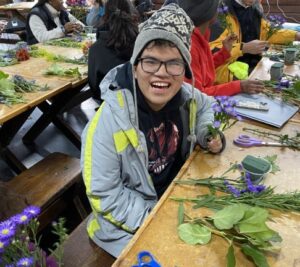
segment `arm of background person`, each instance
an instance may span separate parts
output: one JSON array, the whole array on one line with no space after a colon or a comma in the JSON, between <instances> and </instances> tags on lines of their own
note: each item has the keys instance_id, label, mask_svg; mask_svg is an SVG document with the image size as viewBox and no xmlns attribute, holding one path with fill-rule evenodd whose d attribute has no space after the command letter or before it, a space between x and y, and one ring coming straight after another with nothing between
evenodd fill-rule
<instances>
[{"instance_id":1,"label":"arm of background person","mask_svg":"<svg viewBox=\"0 0 300 267\"><path fill-rule=\"evenodd\" d=\"M37 40L39 42L44 42L52 39L61 38L65 36L65 35L61 28L59 27L53 29L48 31L45 24L44 23L39 16L35 15L31 15L30 19L29 20L29 25L32 32L34 36Z\"/></svg>"},{"instance_id":2,"label":"arm of background person","mask_svg":"<svg viewBox=\"0 0 300 267\"><path fill-rule=\"evenodd\" d=\"M279 30L270 37L268 41L273 44L284 44L289 43L296 40L296 37L300 37L300 36L296 36L297 34L297 32L293 30L286 29L283 29ZM267 31L269 23L264 19L262 19L261 26L261 32L260 39L262 40L266 40L267 38Z\"/></svg>"}]
</instances>

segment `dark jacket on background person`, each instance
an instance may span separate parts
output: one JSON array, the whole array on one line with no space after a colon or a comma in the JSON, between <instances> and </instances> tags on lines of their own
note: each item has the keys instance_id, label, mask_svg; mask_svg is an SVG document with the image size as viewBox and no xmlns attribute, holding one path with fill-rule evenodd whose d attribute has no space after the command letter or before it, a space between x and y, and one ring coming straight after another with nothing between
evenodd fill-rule
<instances>
[{"instance_id":1,"label":"dark jacket on background person","mask_svg":"<svg viewBox=\"0 0 300 267\"><path fill-rule=\"evenodd\" d=\"M88 81L94 97L95 99L100 100L101 98L99 85L102 80L107 73L113 68L128 61L132 55L132 51L133 47L121 51L117 51L114 49L106 46L107 41L109 32L107 31L98 31L97 33L98 39L92 46L89 50L88 63ZM105 29L103 25L102 29Z\"/></svg>"},{"instance_id":2,"label":"dark jacket on background person","mask_svg":"<svg viewBox=\"0 0 300 267\"><path fill-rule=\"evenodd\" d=\"M49 11L44 4L40 6L37 6L33 7L27 17L26 29L27 37L27 43L30 45L38 43L38 41L34 36L29 25L29 20L32 14L33 15L37 15L42 20L46 27L48 31L58 27L57 26L54 21ZM59 18L62 25L63 25L70 21L68 15L67 11L62 10L61 12L60 10L60 16Z\"/></svg>"}]
</instances>

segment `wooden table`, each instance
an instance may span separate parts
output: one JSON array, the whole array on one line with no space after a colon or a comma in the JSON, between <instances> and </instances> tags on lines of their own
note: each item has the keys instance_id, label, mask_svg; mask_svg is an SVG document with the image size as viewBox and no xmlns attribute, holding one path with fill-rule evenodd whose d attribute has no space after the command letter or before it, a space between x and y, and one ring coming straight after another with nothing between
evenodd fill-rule
<instances>
[{"instance_id":1,"label":"wooden table","mask_svg":"<svg viewBox=\"0 0 300 267\"><path fill-rule=\"evenodd\" d=\"M151 252L162 266L182 266L197 267L202 266L209 267L226 266L226 255L228 247L227 242L218 236L213 236L212 240L208 245L200 246L201 245L194 246L186 244L179 239L177 232L177 219L178 203L169 199L170 196L185 197L196 197L197 195L209 193L206 188L172 184L165 193L150 215L114 264L113 267L126 266L131 266L137 263L136 258L138 253L143 250L147 250ZM231 164L236 161L240 162L246 155L250 154L256 156L278 155L277 165L278 163L282 171L275 174L268 174L264 184L276 186L276 192L300 190L300 181L299 176L300 168L299 164L300 160L300 155L299 151L295 151L285 148L267 147L269 148L257 147L242 149L234 145L232 141L238 134L242 133L242 127L249 127L249 124L245 122L238 122L234 127L225 132L227 140L227 146L221 155L214 155L205 153L198 149L194 152L178 174L177 179L197 178L221 175ZM300 213L286 213L274 212L274 222L268 223L270 227L279 232L283 239L280 252L273 255L269 254L267 257L270 266L278 267L287 266L299 266L300 258L298 246L300 238ZM236 266L241 266L246 267L255 266L235 247L236 260L237 260ZM296 123L289 123L280 130L275 130L276 132L292 134L300 130L300 124ZM185 211L192 216L207 215L208 209L201 209L193 210L189 204L185 203ZM255 128L270 129L266 126L257 124Z\"/></svg>"},{"instance_id":2,"label":"wooden table","mask_svg":"<svg viewBox=\"0 0 300 267\"><path fill-rule=\"evenodd\" d=\"M52 122L78 147L81 145L80 138L76 132L63 122L62 118L57 116L67 102L75 96L87 82L87 75L84 75L80 78L75 78L51 76L46 76L42 73L53 63L47 61L43 58L30 58L30 60L24 61L19 64L0 68L3 72L13 75L17 74L22 76L27 79L35 79L39 85L49 84L51 90L25 94L26 103L9 106L0 104L0 125L2 124L0 131L0 149L6 160L13 169L18 173L25 168L9 150L8 146L14 136L24 123L35 107L39 107L43 113L36 123L32 127L25 136L28 138L28 143L33 142L38 135ZM82 55L81 49L69 48L51 47L51 52L58 53L72 57ZM77 67L77 65L66 63L58 63L64 67ZM87 71L87 65L80 65L79 68L82 73Z\"/></svg>"}]
</instances>

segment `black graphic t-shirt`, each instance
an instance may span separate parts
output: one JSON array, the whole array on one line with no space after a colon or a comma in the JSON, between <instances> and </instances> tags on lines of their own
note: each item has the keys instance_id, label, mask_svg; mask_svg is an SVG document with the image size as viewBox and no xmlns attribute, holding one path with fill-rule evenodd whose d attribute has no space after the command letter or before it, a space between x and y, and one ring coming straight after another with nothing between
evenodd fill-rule
<instances>
[{"instance_id":1,"label":"black graphic t-shirt","mask_svg":"<svg viewBox=\"0 0 300 267\"><path fill-rule=\"evenodd\" d=\"M147 143L149 162L148 170L152 178L158 197L162 195L177 174L183 164L180 148L181 148L182 136L182 123L180 115L179 108L182 100L180 90L179 93L161 110L157 112L153 111L146 102L141 92L138 92L138 103L140 128L145 135Z\"/></svg>"}]
</instances>

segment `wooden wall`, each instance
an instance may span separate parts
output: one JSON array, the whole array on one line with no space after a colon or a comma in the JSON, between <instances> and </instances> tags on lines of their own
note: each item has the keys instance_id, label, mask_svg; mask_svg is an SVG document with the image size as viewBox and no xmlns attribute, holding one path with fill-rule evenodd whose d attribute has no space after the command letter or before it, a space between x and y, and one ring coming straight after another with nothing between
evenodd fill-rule
<instances>
[{"instance_id":1,"label":"wooden wall","mask_svg":"<svg viewBox=\"0 0 300 267\"><path fill-rule=\"evenodd\" d=\"M300 22L300 0L278 0L279 6L285 13L288 17L292 17L299 21L298 22L299 24ZM270 13L273 14L281 14L280 10L277 7L277 0L269 0L270 6ZM267 2L266 0L262 0L262 2L264 9L265 14L268 10ZM297 22L293 20L292 19L288 19L288 22Z\"/></svg>"}]
</instances>

